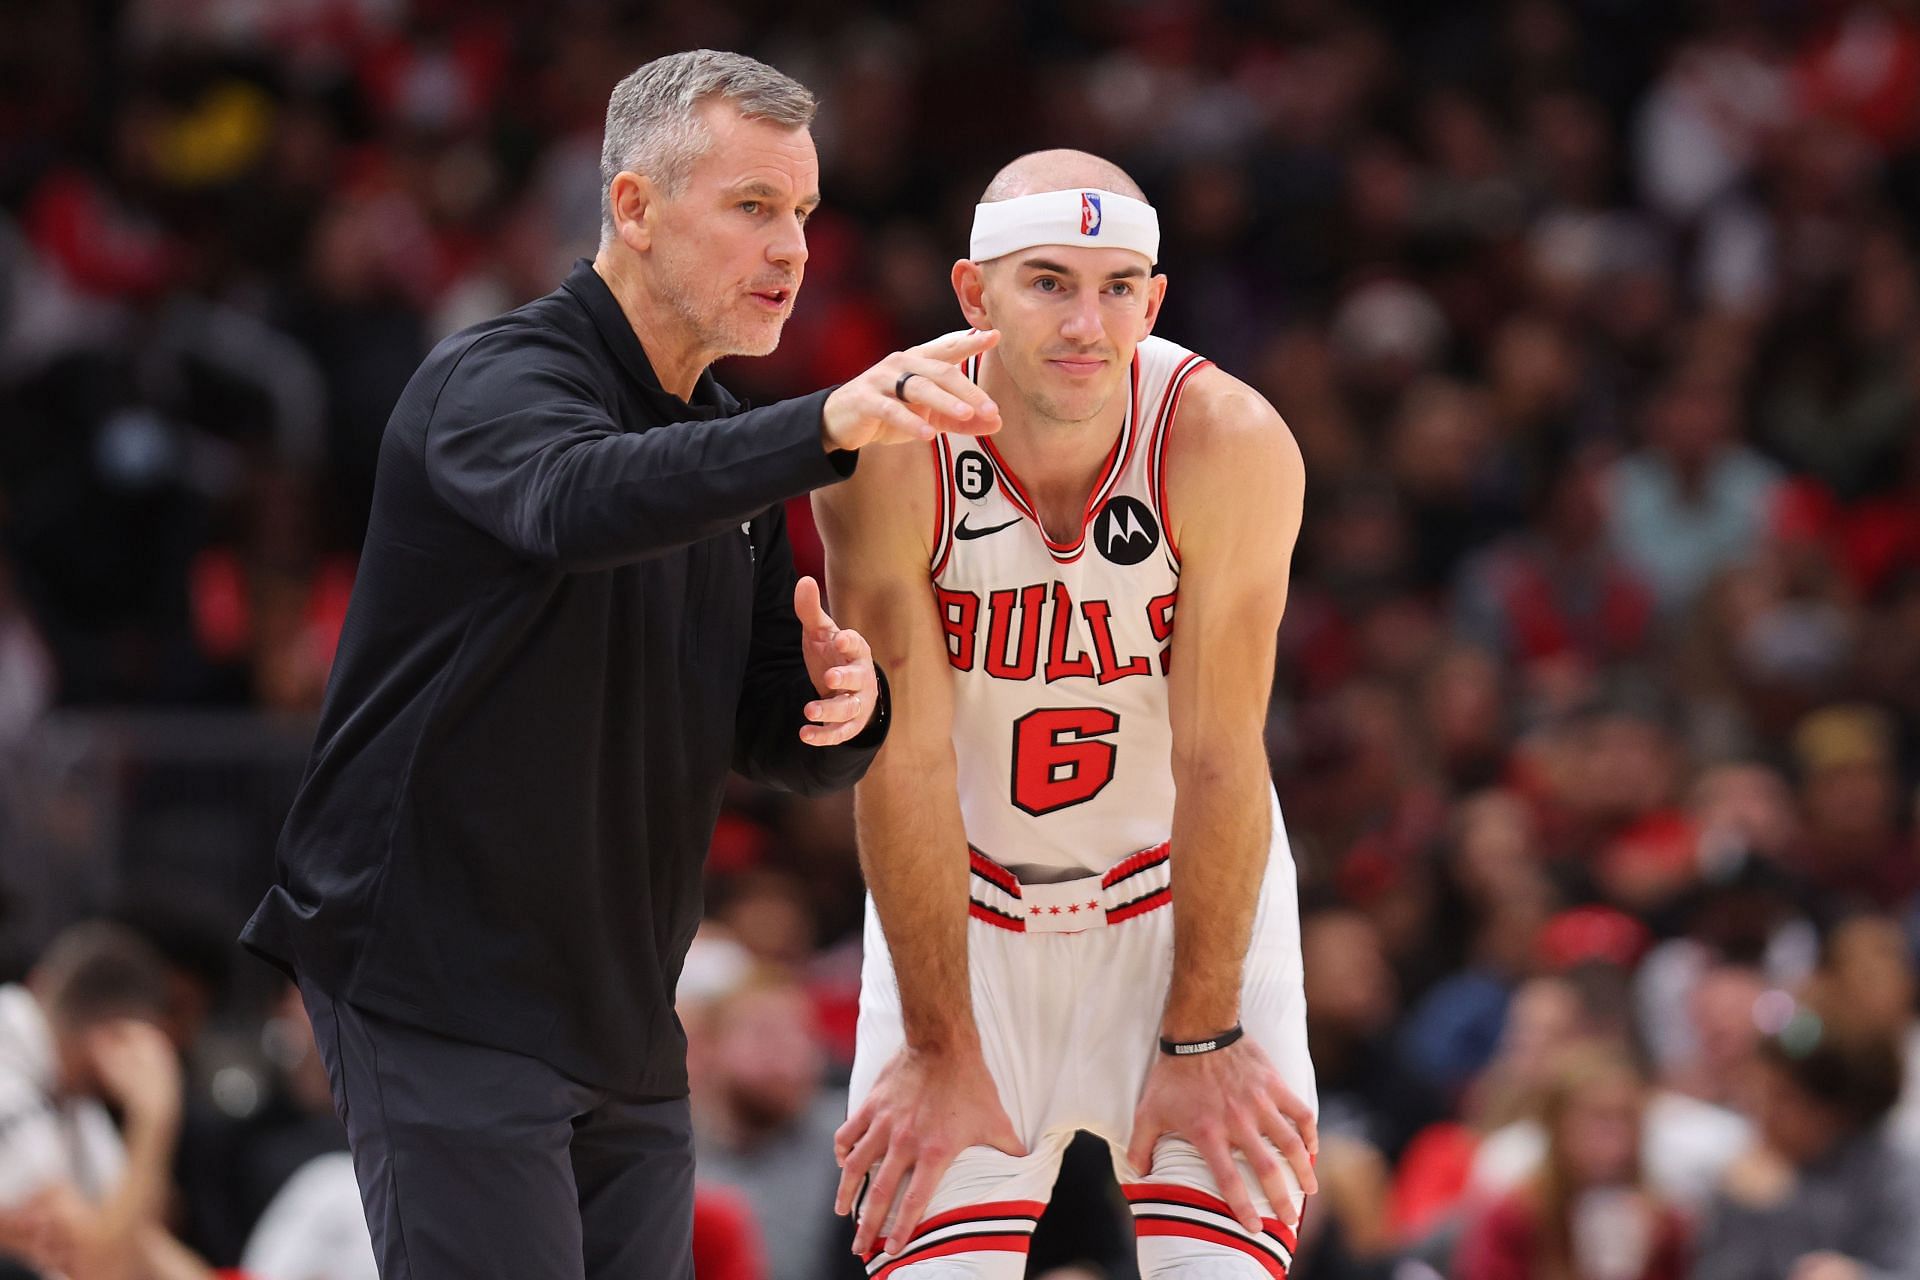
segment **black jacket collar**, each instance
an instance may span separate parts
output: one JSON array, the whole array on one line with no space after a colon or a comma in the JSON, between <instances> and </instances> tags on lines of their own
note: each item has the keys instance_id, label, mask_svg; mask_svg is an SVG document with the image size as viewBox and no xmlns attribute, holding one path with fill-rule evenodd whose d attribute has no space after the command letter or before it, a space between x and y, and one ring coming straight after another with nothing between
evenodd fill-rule
<instances>
[{"instance_id":1,"label":"black jacket collar","mask_svg":"<svg viewBox=\"0 0 1920 1280\"><path fill-rule=\"evenodd\" d=\"M658 410L666 421L715 418L738 412L742 405L715 380L710 368L702 371L689 401L683 401L663 388L621 304L587 258L580 258L562 287L583 306L604 340L646 400Z\"/></svg>"}]
</instances>

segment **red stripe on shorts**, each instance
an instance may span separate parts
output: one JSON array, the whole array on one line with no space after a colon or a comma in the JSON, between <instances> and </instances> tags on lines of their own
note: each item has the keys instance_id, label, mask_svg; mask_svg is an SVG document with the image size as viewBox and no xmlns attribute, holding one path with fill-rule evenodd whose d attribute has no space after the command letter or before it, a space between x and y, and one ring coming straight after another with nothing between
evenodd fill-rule
<instances>
[{"instance_id":1,"label":"red stripe on shorts","mask_svg":"<svg viewBox=\"0 0 1920 1280\"><path fill-rule=\"evenodd\" d=\"M1171 896L1170 888L1163 888L1155 892L1107 912L1107 920L1109 924L1116 924L1168 904Z\"/></svg>"},{"instance_id":2,"label":"red stripe on shorts","mask_svg":"<svg viewBox=\"0 0 1920 1280\"><path fill-rule=\"evenodd\" d=\"M1019 884L1013 874L978 851L969 847L970 869L1004 890L1016 899L1021 897Z\"/></svg>"},{"instance_id":3,"label":"red stripe on shorts","mask_svg":"<svg viewBox=\"0 0 1920 1280\"><path fill-rule=\"evenodd\" d=\"M1123 1195L1130 1202L1158 1200L1208 1210L1237 1221L1237 1215L1224 1200L1210 1193L1178 1184L1143 1182L1123 1185ZM1261 1219L1264 1230L1273 1235L1291 1252L1296 1246L1296 1237L1294 1231L1278 1219L1269 1217ZM1137 1213L1140 1207L1133 1205Z\"/></svg>"},{"instance_id":4,"label":"red stripe on shorts","mask_svg":"<svg viewBox=\"0 0 1920 1280\"><path fill-rule=\"evenodd\" d=\"M1276 1280L1285 1280L1288 1270L1271 1254L1253 1245L1247 1240L1224 1231L1191 1221L1162 1218L1135 1222L1136 1235L1191 1238L1232 1248L1254 1259Z\"/></svg>"},{"instance_id":5,"label":"red stripe on shorts","mask_svg":"<svg viewBox=\"0 0 1920 1280\"><path fill-rule=\"evenodd\" d=\"M1102 887L1110 887L1119 880L1166 859L1169 852L1169 844L1165 842L1158 845L1138 851L1107 871L1102 878Z\"/></svg>"},{"instance_id":6,"label":"red stripe on shorts","mask_svg":"<svg viewBox=\"0 0 1920 1280\"><path fill-rule=\"evenodd\" d=\"M1046 1207L1043 1201L1009 1201L1005 1202L989 1202L961 1207L923 1220L915 1229L914 1239L933 1231L961 1222L1009 1218L1039 1218Z\"/></svg>"},{"instance_id":7,"label":"red stripe on shorts","mask_svg":"<svg viewBox=\"0 0 1920 1280\"><path fill-rule=\"evenodd\" d=\"M1024 1254L1028 1252L1031 1236L1024 1234L1008 1234L957 1238L934 1245L918 1251L910 1250L900 1258L887 1263L871 1276L869 1280L884 1280L898 1268L941 1257L974 1252L1006 1252Z\"/></svg>"},{"instance_id":8,"label":"red stripe on shorts","mask_svg":"<svg viewBox=\"0 0 1920 1280\"><path fill-rule=\"evenodd\" d=\"M969 901L969 913L971 917L1010 931L1026 932L1024 920L1013 919L1002 913L975 901Z\"/></svg>"}]
</instances>

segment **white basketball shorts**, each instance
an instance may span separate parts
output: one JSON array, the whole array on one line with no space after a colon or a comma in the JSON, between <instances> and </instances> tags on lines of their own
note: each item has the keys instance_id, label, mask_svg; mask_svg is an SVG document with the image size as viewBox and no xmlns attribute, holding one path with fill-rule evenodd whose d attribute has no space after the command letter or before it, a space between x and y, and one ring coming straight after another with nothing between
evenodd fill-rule
<instances>
[{"instance_id":1,"label":"white basketball shorts","mask_svg":"<svg viewBox=\"0 0 1920 1280\"><path fill-rule=\"evenodd\" d=\"M1285 1276L1295 1241L1241 1162L1266 1229L1253 1235L1236 1223L1199 1152L1178 1136L1161 1137L1148 1178L1135 1177L1124 1161L1134 1111L1155 1056L1174 951L1166 846L1133 855L1103 875L1051 885L1022 884L996 863L974 853L969 941L973 1008L986 1061L1006 1111L1030 1154L1015 1158L992 1148L970 1148L957 1158L938 1186L924 1219L897 1256L877 1249L866 1260L871 1280L931 1280L950 1276L997 1280L1022 1275L1029 1238L1050 1195L1067 1142L1081 1129L1106 1140L1139 1237L1143 1276L1208 1275ZM1290 851L1276 814L1273 848L1262 884L1243 982L1242 1024L1298 1097L1317 1105L1306 1036L1295 878ZM897 982L871 900L865 922L865 958L850 1106L857 1109L881 1070L904 1044ZM1238 1264L1184 1265L1223 1254L1238 1255ZM1289 1171L1296 1217L1304 1197Z\"/></svg>"}]
</instances>

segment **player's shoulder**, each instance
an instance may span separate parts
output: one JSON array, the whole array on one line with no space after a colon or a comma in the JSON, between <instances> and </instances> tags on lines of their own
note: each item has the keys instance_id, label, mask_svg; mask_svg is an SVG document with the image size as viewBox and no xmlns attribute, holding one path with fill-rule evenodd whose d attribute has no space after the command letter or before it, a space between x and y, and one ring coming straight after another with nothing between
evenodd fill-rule
<instances>
[{"instance_id":1,"label":"player's shoulder","mask_svg":"<svg viewBox=\"0 0 1920 1280\"><path fill-rule=\"evenodd\" d=\"M854 474L845 482L816 492L829 500L841 497L859 499L870 495L883 496L897 502L933 498L933 481L940 456L939 437L931 442L910 442L869 446L860 450Z\"/></svg>"},{"instance_id":2,"label":"player's shoulder","mask_svg":"<svg viewBox=\"0 0 1920 1280\"><path fill-rule=\"evenodd\" d=\"M914 530L922 537L929 537L935 517L938 452L936 444L911 442L862 448L852 478L814 491L812 499L816 515L836 524L849 525L866 532Z\"/></svg>"},{"instance_id":3,"label":"player's shoulder","mask_svg":"<svg viewBox=\"0 0 1920 1280\"><path fill-rule=\"evenodd\" d=\"M1214 364L1197 365L1184 379L1169 429L1168 463L1171 480L1181 471L1232 474L1251 463L1262 470L1276 467L1292 473L1301 467L1300 452L1292 432L1277 409L1258 390Z\"/></svg>"}]
</instances>

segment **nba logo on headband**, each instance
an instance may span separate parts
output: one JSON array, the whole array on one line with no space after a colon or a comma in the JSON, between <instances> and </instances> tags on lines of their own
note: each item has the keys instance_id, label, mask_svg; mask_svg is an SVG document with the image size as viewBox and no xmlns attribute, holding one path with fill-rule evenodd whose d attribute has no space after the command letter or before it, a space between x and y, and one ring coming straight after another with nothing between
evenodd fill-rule
<instances>
[{"instance_id":1,"label":"nba logo on headband","mask_svg":"<svg viewBox=\"0 0 1920 1280\"><path fill-rule=\"evenodd\" d=\"M1083 236L1094 237L1098 236L1102 220L1100 196L1094 192L1081 192L1081 222L1080 231Z\"/></svg>"}]
</instances>

